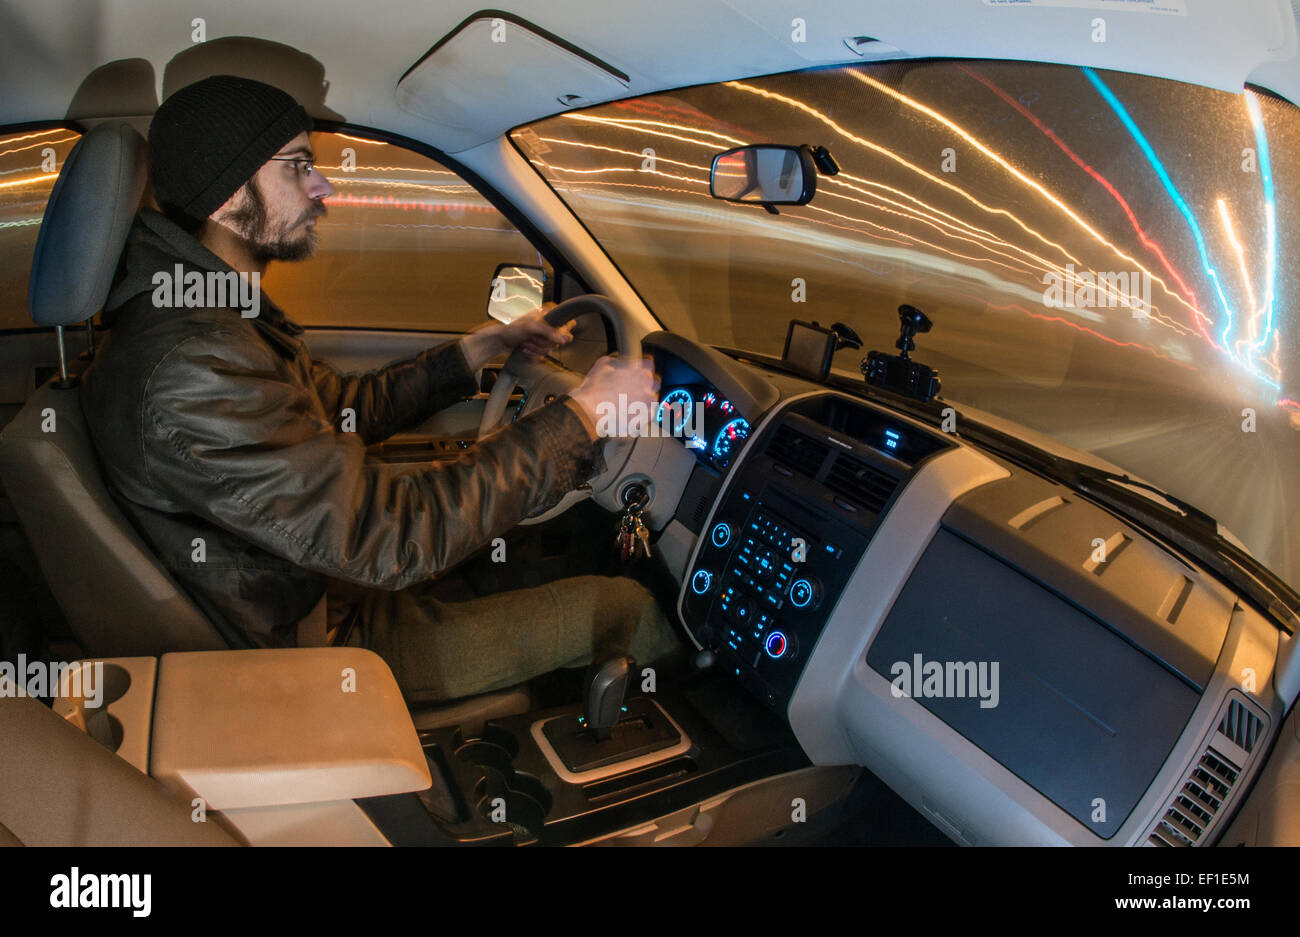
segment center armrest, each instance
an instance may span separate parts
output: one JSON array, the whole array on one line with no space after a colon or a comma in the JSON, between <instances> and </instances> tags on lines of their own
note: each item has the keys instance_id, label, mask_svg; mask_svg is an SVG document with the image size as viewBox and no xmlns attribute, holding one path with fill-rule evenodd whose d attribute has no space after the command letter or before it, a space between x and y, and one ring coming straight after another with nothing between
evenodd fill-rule
<instances>
[{"instance_id":1,"label":"center armrest","mask_svg":"<svg viewBox=\"0 0 1300 937\"><path fill-rule=\"evenodd\" d=\"M373 652L357 648L295 648L165 654L159 662L150 755L150 773L164 784L194 793L214 810L336 801L427 789L431 783L427 762L400 691L387 664Z\"/></svg>"}]
</instances>

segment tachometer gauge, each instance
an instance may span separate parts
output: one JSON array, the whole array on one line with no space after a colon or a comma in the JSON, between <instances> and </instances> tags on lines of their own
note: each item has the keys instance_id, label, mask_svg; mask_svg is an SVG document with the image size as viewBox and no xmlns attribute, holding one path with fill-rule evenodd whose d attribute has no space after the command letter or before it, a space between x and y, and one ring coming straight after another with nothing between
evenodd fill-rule
<instances>
[{"instance_id":1,"label":"tachometer gauge","mask_svg":"<svg viewBox=\"0 0 1300 937\"><path fill-rule=\"evenodd\" d=\"M694 401L690 392L684 388L679 388L669 392L664 398L659 405L656 418L658 423L664 426L668 433L676 435L693 410Z\"/></svg>"},{"instance_id":2,"label":"tachometer gauge","mask_svg":"<svg viewBox=\"0 0 1300 937\"><path fill-rule=\"evenodd\" d=\"M718 433L713 443L710 453L713 463L719 468L727 468L734 453L739 448L739 444L749 435L750 426L746 419L737 417L725 424Z\"/></svg>"}]
</instances>

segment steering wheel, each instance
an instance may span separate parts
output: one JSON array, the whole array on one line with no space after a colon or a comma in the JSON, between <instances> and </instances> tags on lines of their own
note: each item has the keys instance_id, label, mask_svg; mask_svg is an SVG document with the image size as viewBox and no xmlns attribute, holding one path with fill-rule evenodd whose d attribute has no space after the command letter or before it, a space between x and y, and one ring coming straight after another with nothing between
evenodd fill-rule
<instances>
[{"instance_id":1,"label":"steering wheel","mask_svg":"<svg viewBox=\"0 0 1300 937\"><path fill-rule=\"evenodd\" d=\"M478 434L480 440L504 424L509 400L517 385L524 387L525 401L517 416L531 412L553 399L571 391L583 382L579 375L547 359L531 360L517 347L510 355L495 382L483 409ZM557 304L543 318L553 328L584 315L600 315L611 326L619 356L626 359L640 353L640 342L631 338L626 312L609 298L598 294L585 294ZM543 512L523 519L520 524L538 524L554 518L585 498L603 490L613 483L630 456L635 440L610 437L605 440L603 453L607 469L576 490L568 492L555 505Z\"/></svg>"}]
</instances>

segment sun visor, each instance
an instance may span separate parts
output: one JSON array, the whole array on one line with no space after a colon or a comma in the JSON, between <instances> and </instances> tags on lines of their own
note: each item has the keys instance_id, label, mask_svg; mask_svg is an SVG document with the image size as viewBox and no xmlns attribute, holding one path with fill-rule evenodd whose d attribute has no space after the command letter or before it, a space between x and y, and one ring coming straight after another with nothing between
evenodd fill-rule
<instances>
[{"instance_id":1,"label":"sun visor","mask_svg":"<svg viewBox=\"0 0 1300 937\"><path fill-rule=\"evenodd\" d=\"M563 110L611 100L628 94L629 76L553 35L514 19L499 15L471 18L439 43L400 79L395 90L399 107L440 127L441 148L453 152L485 142L522 123Z\"/></svg>"}]
</instances>

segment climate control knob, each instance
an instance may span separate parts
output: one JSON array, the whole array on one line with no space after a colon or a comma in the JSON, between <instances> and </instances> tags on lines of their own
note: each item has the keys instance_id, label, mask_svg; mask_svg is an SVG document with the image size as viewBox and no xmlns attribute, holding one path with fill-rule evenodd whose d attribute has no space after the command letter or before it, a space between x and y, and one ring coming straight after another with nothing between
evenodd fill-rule
<instances>
[{"instance_id":1,"label":"climate control knob","mask_svg":"<svg viewBox=\"0 0 1300 937\"><path fill-rule=\"evenodd\" d=\"M815 608L820 602L822 594L820 584L814 577L800 577L791 583L788 594L791 603L794 607L802 610Z\"/></svg>"},{"instance_id":2,"label":"climate control knob","mask_svg":"<svg viewBox=\"0 0 1300 937\"><path fill-rule=\"evenodd\" d=\"M725 522L718 522L712 529L710 537L712 544L718 548L723 548L727 546L731 539L732 531L729 525Z\"/></svg>"},{"instance_id":3,"label":"climate control knob","mask_svg":"<svg viewBox=\"0 0 1300 937\"><path fill-rule=\"evenodd\" d=\"M791 643L784 633L779 631L773 631L766 638L764 644L764 650L768 657L774 659L780 659L786 656L791 650Z\"/></svg>"},{"instance_id":4,"label":"climate control knob","mask_svg":"<svg viewBox=\"0 0 1300 937\"><path fill-rule=\"evenodd\" d=\"M697 594L702 595L707 593L711 589L713 582L713 575L708 569L699 569L693 575L691 581L691 589Z\"/></svg>"}]
</instances>

